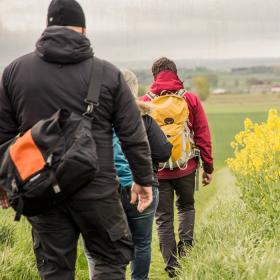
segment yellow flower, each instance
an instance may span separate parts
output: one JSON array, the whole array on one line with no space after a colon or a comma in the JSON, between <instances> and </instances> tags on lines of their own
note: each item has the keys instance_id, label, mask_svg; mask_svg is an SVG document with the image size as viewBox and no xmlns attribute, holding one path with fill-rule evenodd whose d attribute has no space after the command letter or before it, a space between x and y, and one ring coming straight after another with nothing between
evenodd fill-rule
<instances>
[{"instance_id":1,"label":"yellow flower","mask_svg":"<svg viewBox=\"0 0 280 280\"><path fill-rule=\"evenodd\" d=\"M253 128L253 126L254 126L252 121L250 120L252 119L246 118L244 122L245 131L246 129L249 130Z\"/></svg>"},{"instance_id":2,"label":"yellow flower","mask_svg":"<svg viewBox=\"0 0 280 280\"><path fill-rule=\"evenodd\" d=\"M271 180L279 175L280 171L276 174L274 170L280 170L280 118L276 109L270 109L268 115L267 123L255 124L248 118L244 122L244 130L239 132L231 143L231 146L234 150L235 157L227 160L227 163L231 170L238 175L247 176L252 176L252 181L257 176L263 176L263 181Z\"/></svg>"}]
</instances>

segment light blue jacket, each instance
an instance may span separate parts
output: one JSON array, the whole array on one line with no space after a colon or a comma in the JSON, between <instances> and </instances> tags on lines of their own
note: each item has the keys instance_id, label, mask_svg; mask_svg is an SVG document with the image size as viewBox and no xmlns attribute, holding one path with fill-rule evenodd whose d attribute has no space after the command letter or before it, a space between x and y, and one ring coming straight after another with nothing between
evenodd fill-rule
<instances>
[{"instance_id":1,"label":"light blue jacket","mask_svg":"<svg viewBox=\"0 0 280 280\"><path fill-rule=\"evenodd\" d=\"M133 182L133 177L130 169L129 164L121 148L120 143L120 142L117 136L114 131L113 136L113 142L114 156L115 166L120 185L124 188L128 188L132 186Z\"/></svg>"}]
</instances>

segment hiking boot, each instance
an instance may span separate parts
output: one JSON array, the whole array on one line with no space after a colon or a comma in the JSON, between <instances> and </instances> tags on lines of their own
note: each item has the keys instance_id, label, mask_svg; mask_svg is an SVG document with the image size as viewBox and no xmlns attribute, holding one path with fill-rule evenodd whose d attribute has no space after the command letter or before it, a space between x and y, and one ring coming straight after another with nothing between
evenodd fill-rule
<instances>
[{"instance_id":1,"label":"hiking boot","mask_svg":"<svg viewBox=\"0 0 280 280\"><path fill-rule=\"evenodd\" d=\"M179 241L178 246L178 252L179 258L181 258L186 257L188 252L192 249L193 243L193 241L191 240L187 240L183 241Z\"/></svg>"},{"instance_id":2,"label":"hiking boot","mask_svg":"<svg viewBox=\"0 0 280 280\"><path fill-rule=\"evenodd\" d=\"M166 267L165 270L168 274L169 278L174 278L178 276L178 270L180 269L180 265L177 263L172 267Z\"/></svg>"},{"instance_id":3,"label":"hiking boot","mask_svg":"<svg viewBox=\"0 0 280 280\"><path fill-rule=\"evenodd\" d=\"M178 275L177 274L175 269L172 269L168 271L167 270L169 278L174 278Z\"/></svg>"}]
</instances>

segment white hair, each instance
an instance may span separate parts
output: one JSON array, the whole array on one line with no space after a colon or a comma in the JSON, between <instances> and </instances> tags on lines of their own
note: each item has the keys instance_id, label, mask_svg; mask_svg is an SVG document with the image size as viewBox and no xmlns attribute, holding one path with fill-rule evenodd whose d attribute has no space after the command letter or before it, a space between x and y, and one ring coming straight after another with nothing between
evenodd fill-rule
<instances>
[{"instance_id":1,"label":"white hair","mask_svg":"<svg viewBox=\"0 0 280 280\"><path fill-rule=\"evenodd\" d=\"M122 69L121 71L127 84L135 98L138 98L138 80L135 74L131 71L127 69Z\"/></svg>"}]
</instances>

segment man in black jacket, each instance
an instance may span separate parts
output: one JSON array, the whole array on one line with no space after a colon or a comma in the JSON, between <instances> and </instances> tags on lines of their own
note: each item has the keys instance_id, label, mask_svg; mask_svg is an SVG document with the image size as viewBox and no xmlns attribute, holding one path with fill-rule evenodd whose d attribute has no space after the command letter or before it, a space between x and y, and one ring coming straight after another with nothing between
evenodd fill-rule
<instances>
[{"instance_id":1,"label":"man in black jacket","mask_svg":"<svg viewBox=\"0 0 280 280\"><path fill-rule=\"evenodd\" d=\"M120 203L113 159L112 138L112 125L121 142L132 171L135 183L134 190L138 196L138 210L143 211L152 202L152 191L150 187L153 181L153 172L150 151L145 130L136 103L119 70L110 63L105 62L99 105L96 110L93 123L97 148L100 172L92 183L82 189L68 200L48 213L29 218L32 228L34 247L38 269L42 278L46 280L74 280L77 242L80 233L83 235L87 248L96 261L94 279L125 279L125 266L133 257L133 245L127 223ZM90 79L91 59L93 55L89 40L85 36L85 19L82 8L75 0L53 0L49 6L48 15L48 26L37 43L35 51L17 59L5 69L0 86L0 144L27 130L40 120L49 117L61 107L77 113L84 113L86 106L84 100L86 96ZM4 193L0 191L0 201L3 207L7 207L7 199Z\"/></svg>"}]
</instances>

